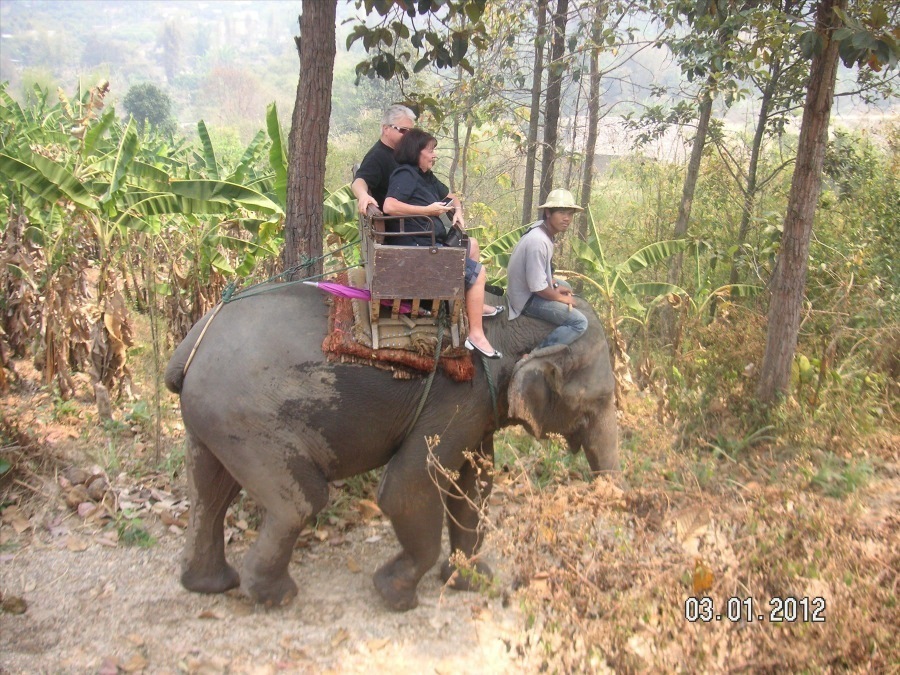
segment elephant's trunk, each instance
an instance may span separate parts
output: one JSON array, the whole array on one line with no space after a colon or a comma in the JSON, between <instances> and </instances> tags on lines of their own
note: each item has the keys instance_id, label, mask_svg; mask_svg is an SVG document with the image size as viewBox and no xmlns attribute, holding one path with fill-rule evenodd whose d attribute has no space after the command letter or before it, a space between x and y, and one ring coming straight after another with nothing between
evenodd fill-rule
<instances>
[{"instance_id":1,"label":"elephant's trunk","mask_svg":"<svg viewBox=\"0 0 900 675\"><path fill-rule=\"evenodd\" d=\"M620 471L615 407L611 396L609 402L604 404L590 424L575 432L565 435L568 445L573 453L580 449L584 452L590 467L594 475L607 474L614 474Z\"/></svg>"}]
</instances>

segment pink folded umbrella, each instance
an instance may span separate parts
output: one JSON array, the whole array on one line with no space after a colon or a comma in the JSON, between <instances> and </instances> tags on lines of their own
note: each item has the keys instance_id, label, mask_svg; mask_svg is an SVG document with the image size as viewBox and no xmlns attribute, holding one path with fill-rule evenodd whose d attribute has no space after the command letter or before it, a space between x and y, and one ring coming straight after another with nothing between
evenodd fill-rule
<instances>
[{"instance_id":1,"label":"pink folded umbrella","mask_svg":"<svg viewBox=\"0 0 900 675\"><path fill-rule=\"evenodd\" d=\"M371 295L368 289L349 286L332 282L325 282L303 281L304 284L316 287L320 290L336 296L354 299L371 300ZM402 302L400 306L400 312L406 314L410 313L412 308L410 303L406 302ZM381 305L390 306L394 303L392 300L386 299L381 301Z\"/></svg>"}]
</instances>

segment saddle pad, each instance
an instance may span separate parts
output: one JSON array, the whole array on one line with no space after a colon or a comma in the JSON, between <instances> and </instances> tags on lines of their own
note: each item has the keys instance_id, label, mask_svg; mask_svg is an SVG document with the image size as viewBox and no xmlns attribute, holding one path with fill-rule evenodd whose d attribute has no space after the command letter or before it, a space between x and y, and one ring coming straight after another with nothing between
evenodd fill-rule
<instances>
[{"instance_id":1,"label":"saddle pad","mask_svg":"<svg viewBox=\"0 0 900 675\"><path fill-rule=\"evenodd\" d=\"M325 302L330 305L328 333L323 341L322 348L329 360L364 364L392 371L397 379L407 379L424 376L432 370L434 359L434 346L436 342L436 327L427 325L407 330L407 336L388 341L389 344L408 346L408 348L383 348L375 350L358 340L356 335L361 332L354 319L354 302L347 298L336 296L325 296ZM440 369L452 380L458 382L472 381L474 374L474 367L469 350L445 348L439 361ZM423 353L421 337L425 339L425 344L430 346L430 353ZM404 327L398 326L397 333L401 333ZM339 277L337 283L347 283ZM449 339L449 328L445 333Z\"/></svg>"}]
</instances>

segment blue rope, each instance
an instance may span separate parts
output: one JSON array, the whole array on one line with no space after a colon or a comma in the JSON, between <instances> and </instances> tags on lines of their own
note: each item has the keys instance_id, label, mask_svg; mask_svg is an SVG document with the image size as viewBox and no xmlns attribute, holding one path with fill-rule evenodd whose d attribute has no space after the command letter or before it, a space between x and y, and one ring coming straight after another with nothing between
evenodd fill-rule
<instances>
[{"instance_id":1,"label":"blue rope","mask_svg":"<svg viewBox=\"0 0 900 675\"><path fill-rule=\"evenodd\" d=\"M326 276L351 269L350 266L334 270L329 270L320 274L306 276L295 280L287 281L296 272L302 269L307 269L320 260L325 260L333 257L339 252L347 248L355 246L359 243L355 241L316 258L304 258L302 262L264 280L243 289L235 295L237 282L233 279L225 289L222 296L222 303L226 304L232 301L243 299L307 281L322 278ZM268 288L257 288L278 280L284 280L284 283Z\"/></svg>"}]
</instances>

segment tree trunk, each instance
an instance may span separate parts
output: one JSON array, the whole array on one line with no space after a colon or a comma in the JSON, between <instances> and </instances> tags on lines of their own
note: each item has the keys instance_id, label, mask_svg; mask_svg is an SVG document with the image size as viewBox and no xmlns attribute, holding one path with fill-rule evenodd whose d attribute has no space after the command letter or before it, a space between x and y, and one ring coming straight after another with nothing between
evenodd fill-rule
<instances>
[{"instance_id":1,"label":"tree trunk","mask_svg":"<svg viewBox=\"0 0 900 675\"><path fill-rule=\"evenodd\" d=\"M465 196L467 188L468 174L468 159L472 133L473 129L473 124L467 123L466 130L462 150L462 177L460 195L461 199Z\"/></svg>"},{"instance_id":2,"label":"tree trunk","mask_svg":"<svg viewBox=\"0 0 900 675\"><path fill-rule=\"evenodd\" d=\"M743 245L749 233L750 223L755 206L757 187L757 176L763 138L774 94L777 89L781 72L781 62L775 59L770 68L770 78L763 92L757 123L751 149L746 186L744 197L742 217L737 240L737 249L732 259L729 280L729 284L736 284L739 277L737 267L738 260L741 255Z\"/></svg>"},{"instance_id":3,"label":"tree trunk","mask_svg":"<svg viewBox=\"0 0 900 675\"><path fill-rule=\"evenodd\" d=\"M781 246L775 271L772 276L767 338L757 394L761 402L770 403L787 391L790 381L791 366L798 340L801 306L804 295L812 224L821 186L821 177L838 64L838 44L831 39L832 33L842 24L834 8L845 9L847 0L820 0L816 12L816 30L823 42L823 50L813 58L801 127L798 151L784 224Z\"/></svg>"},{"instance_id":4,"label":"tree trunk","mask_svg":"<svg viewBox=\"0 0 900 675\"><path fill-rule=\"evenodd\" d=\"M452 125L453 153L451 163L449 170L449 183L450 192L456 193L456 175L460 162L460 158L462 151L460 143L459 128L459 118L458 113L455 113Z\"/></svg>"},{"instance_id":5,"label":"tree trunk","mask_svg":"<svg viewBox=\"0 0 900 675\"><path fill-rule=\"evenodd\" d=\"M292 270L291 278L305 277L322 273L324 176L331 105L332 80L336 48L335 43L336 0L320 0L304 3L300 23L301 38L297 41L300 57L300 73L289 141L288 174L286 205L284 262L287 269Z\"/></svg>"},{"instance_id":6,"label":"tree trunk","mask_svg":"<svg viewBox=\"0 0 900 675\"><path fill-rule=\"evenodd\" d=\"M449 187L451 192L456 193L456 175L460 164L462 151L460 143L460 136L459 132L460 122L460 116L462 114L462 106L455 106L453 112L452 132L453 146L453 151L451 163L449 170ZM462 87L463 82L462 77L463 71L461 68L457 70L457 76L456 87L458 92Z\"/></svg>"},{"instance_id":7,"label":"tree trunk","mask_svg":"<svg viewBox=\"0 0 900 675\"><path fill-rule=\"evenodd\" d=\"M537 31L535 39L535 56L528 136L523 200L522 225L527 224L532 219L535 169L537 150L537 140L540 118L540 107L542 84L544 44L546 29L547 0L539 0L536 10L537 22Z\"/></svg>"},{"instance_id":8,"label":"tree trunk","mask_svg":"<svg viewBox=\"0 0 900 675\"><path fill-rule=\"evenodd\" d=\"M568 0L557 0L557 6L554 15L554 26L549 67L548 87L545 105L545 117L539 199L543 203L553 186L561 99L561 91L563 71L562 64L565 48L566 27L568 10Z\"/></svg>"},{"instance_id":9,"label":"tree trunk","mask_svg":"<svg viewBox=\"0 0 900 675\"><path fill-rule=\"evenodd\" d=\"M693 142L691 154L684 182L682 196L673 234L673 239L683 238L687 233L692 208L692 204L697 182L711 114L713 101L711 93L707 90L703 95L699 110L697 129ZM676 339L676 318L674 310L669 304L664 304L661 309L662 330L667 339L675 345ZM672 259L669 266L667 277L668 284L679 285L683 261L683 253L679 252Z\"/></svg>"},{"instance_id":10,"label":"tree trunk","mask_svg":"<svg viewBox=\"0 0 900 675\"><path fill-rule=\"evenodd\" d=\"M700 105L698 123L683 187L683 190L673 234L673 239L680 239L687 234L693 200L697 182L711 114L713 99L708 90L704 95ZM678 284L681 274L683 257L680 253L673 258L668 273L668 282L672 284Z\"/></svg>"},{"instance_id":11,"label":"tree trunk","mask_svg":"<svg viewBox=\"0 0 900 675\"><path fill-rule=\"evenodd\" d=\"M599 16L604 3L599 3L595 8L596 14L592 34L592 47L590 55L590 75L588 113L588 125L583 170L581 196L580 205L584 210L581 216L579 230L581 238L586 241L589 235L588 228L588 211L590 204L592 188L594 161L598 132L600 104L600 86L601 78L599 64L600 48L599 44L601 37Z\"/></svg>"}]
</instances>

